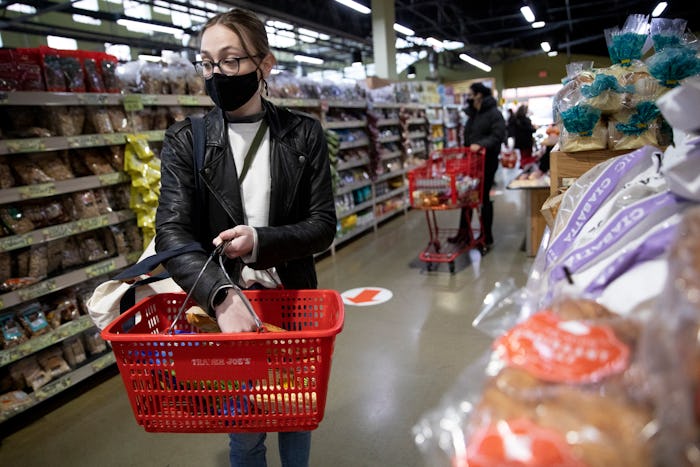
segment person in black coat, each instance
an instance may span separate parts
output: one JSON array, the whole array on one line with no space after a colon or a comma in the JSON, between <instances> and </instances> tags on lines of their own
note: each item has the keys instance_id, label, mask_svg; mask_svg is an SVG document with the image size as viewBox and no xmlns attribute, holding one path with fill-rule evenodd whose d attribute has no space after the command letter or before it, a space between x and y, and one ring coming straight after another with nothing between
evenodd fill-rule
<instances>
[{"instance_id":1,"label":"person in black coat","mask_svg":"<svg viewBox=\"0 0 700 467\"><path fill-rule=\"evenodd\" d=\"M514 147L520 151L520 167L523 169L535 162L536 158L533 155L533 147L534 141L533 134L536 129L527 115L528 107L522 104L517 110L513 119L509 132L514 139Z\"/></svg>"},{"instance_id":2,"label":"person in black coat","mask_svg":"<svg viewBox=\"0 0 700 467\"><path fill-rule=\"evenodd\" d=\"M493 205L489 194L494 182L495 174L498 168L501 145L506 137L506 124L489 87L477 82L472 84L467 95L467 104L466 113L468 117L464 130L464 143L472 152L485 148L485 158L484 177L482 185L483 190L482 207L482 220L485 239L485 248L490 248L494 241L492 230L493 216ZM462 207L459 228L457 235L448 239L452 243L464 242L470 240L470 210Z\"/></svg>"}]
</instances>

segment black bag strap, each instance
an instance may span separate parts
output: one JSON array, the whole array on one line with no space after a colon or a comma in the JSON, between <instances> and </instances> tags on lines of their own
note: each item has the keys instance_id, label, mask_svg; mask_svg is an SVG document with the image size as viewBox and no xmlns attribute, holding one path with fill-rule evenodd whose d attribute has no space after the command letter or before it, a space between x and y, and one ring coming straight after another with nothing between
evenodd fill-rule
<instances>
[{"instance_id":1,"label":"black bag strap","mask_svg":"<svg viewBox=\"0 0 700 467\"><path fill-rule=\"evenodd\" d=\"M197 242L192 242L176 249L163 251L143 259L127 268L114 277L114 279L121 280L128 280L148 273L152 271L158 266L173 257L183 254L193 252L202 252L206 253L203 247Z\"/></svg>"},{"instance_id":2,"label":"black bag strap","mask_svg":"<svg viewBox=\"0 0 700 467\"><path fill-rule=\"evenodd\" d=\"M159 274L142 279L131 284L127 290L125 291L120 300L120 308L119 313L121 314L125 312L135 305L136 301L136 290L138 287L169 278L169 274L166 270Z\"/></svg>"}]
</instances>

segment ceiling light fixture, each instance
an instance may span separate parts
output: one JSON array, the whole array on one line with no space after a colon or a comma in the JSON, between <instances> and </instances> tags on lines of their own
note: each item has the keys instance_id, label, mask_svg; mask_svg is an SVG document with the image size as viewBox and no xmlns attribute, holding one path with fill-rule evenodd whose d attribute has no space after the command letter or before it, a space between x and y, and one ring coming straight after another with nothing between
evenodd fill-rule
<instances>
[{"instance_id":1,"label":"ceiling light fixture","mask_svg":"<svg viewBox=\"0 0 700 467\"><path fill-rule=\"evenodd\" d=\"M542 28L544 27L546 23L543 21L538 21L531 23L532 28L535 29Z\"/></svg>"},{"instance_id":2,"label":"ceiling light fixture","mask_svg":"<svg viewBox=\"0 0 700 467\"><path fill-rule=\"evenodd\" d=\"M530 6L526 5L522 7L521 6L520 10L525 19L530 23L534 22L535 20L535 16Z\"/></svg>"},{"instance_id":3,"label":"ceiling light fixture","mask_svg":"<svg viewBox=\"0 0 700 467\"><path fill-rule=\"evenodd\" d=\"M335 1L344 5L362 14L367 14L371 13L371 9L367 8L367 7L352 0L335 0Z\"/></svg>"},{"instance_id":4,"label":"ceiling light fixture","mask_svg":"<svg viewBox=\"0 0 700 467\"><path fill-rule=\"evenodd\" d=\"M432 37L428 37L426 40L427 43L435 48L439 48L442 49L443 47L443 42L436 39L437 38Z\"/></svg>"},{"instance_id":5,"label":"ceiling light fixture","mask_svg":"<svg viewBox=\"0 0 700 467\"><path fill-rule=\"evenodd\" d=\"M324 63L324 60L319 58L302 55L294 55L294 59L298 62L311 64L320 65Z\"/></svg>"},{"instance_id":6,"label":"ceiling light fixture","mask_svg":"<svg viewBox=\"0 0 700 467\"><path fill-rule=\"evenodd\" d=\"M397 23L393 24L393 29L397 32L398 32L407 36L411 36L415 35L415 31L409 28L404 26Z\"/></svg>"},{"instance_id":7,"label":"ceiling light fixture","mask_svg":"<svg viewBox=\"0 0 700 467\"><path fill-rule=\"evenodd\" d=\"M489 72L493 69L488 65L464 53L463 53L459 55L460 59L484 71Z\"/></svg>"},{"instance_id":8,"label":"ceiling light fixture","mask_svg":"<svg viewBox=\"0 0 700 467\"><path fill-rule=\"evenodd\" d=\"M667 2L659 2L652 12L652 17L657 17L661 15L668 5Z\"/></svg>"},{"instance_id":9,"label":"ceiling light fixture","mask_svg":"<svg viewBox=\"0 0 700 467\"><path fill-rule=\"evenodd\" d=\"M549 42L545 41L543 42L541 42L540 45L543 51L545 52L549 52L553 49L552 48Z\"/></svg>"},{"instance_id":10,"label":"ceiling light fixture","mask_svg":"<svg viewBox=\"0 0 700 467\"><path fill-rule=\"evenodd\" d=\"M558 51L557 51L551 50L553 51L550 51L546 54L550 57L554 57L558 55Z\"/></svg>"},{"instance_id":11,"label":"ceiling light fixture","mask_svg":"<svg viewBox=\"0 0 700 467\"><path fill-rule=\"evenodd\" d=\"M407 68L407 76L410 80L411 79L416 77L416 69L414 65L409 65Z\"/></svg>"},{"instance_id":12,"label":"ceiling light fixture","mask_svg":"<svg viewBox=\"0 0 700 467\"><path fill-rule=\"evenodd\" d=\"M143 32L160 32L177 36L183 34L182 29L154 24L148 23L144 21L138 21L126 19L118 19L116 22L117 24L126 28L132 30Z\"/></svg>"}]
</instances>

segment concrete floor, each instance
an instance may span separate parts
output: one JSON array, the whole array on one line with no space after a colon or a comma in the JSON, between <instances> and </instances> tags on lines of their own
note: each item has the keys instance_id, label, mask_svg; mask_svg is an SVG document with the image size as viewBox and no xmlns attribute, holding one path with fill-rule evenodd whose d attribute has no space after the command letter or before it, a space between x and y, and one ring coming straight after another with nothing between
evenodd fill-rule
<instances>
[{"instance_id":1,"label":"concrete floor","mask_svg":"<svg viewBox=\"0 0 700 467\"><path fill-rule=\"evenodd\" d=\"M311 461L312 467L409 467L429 465L414 444L411 429L424 413L435 406L465 368L485 351L491 340L486 335L472 328L471 322L479 312L483 298L497 281L512 277L518 285L524 284L531 261L520 248L525 234L524 193L503 189L516 172L498 172L495 198L495 249L483 257L474 249L458 259L455 274L450 274L445 264L436 271L427 271L417 257L427 243L427 225L423 211L412 211L394 218L379 228L339 248L334 256L323 257L318 264L320 287L341 291L364 286L382 287L393 291L393 298L382 305L364 307L346 306L344 330L336 339L325 418L313 435ZM228 465L227 435L154 434L144 432L135 422L119 375L112 377L9 435L0 443L0 466L42 466L99 467L156 466L180 467ZM279 467L275 434L268 436L268 466ZM454 227L458 211L439 212L438 223L441 227Z\"/></svg>"}]
</instances>

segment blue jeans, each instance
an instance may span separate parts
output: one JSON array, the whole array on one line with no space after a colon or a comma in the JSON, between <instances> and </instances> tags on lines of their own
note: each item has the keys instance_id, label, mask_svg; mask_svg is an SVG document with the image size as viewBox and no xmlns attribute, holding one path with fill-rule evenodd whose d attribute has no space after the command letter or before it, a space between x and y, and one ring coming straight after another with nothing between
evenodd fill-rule
<instances>
[{"instance_id":1,"label":"blue jeans","mask_svg":"<svg viewBox=\"0 0 700 467\"><path fill-rule=\"evenodd\" d=\"M266 433L230 433L230 467L266 467L266 448L265 443ZM311 436L311 431L302 431L298 432L278 432L278 445L281 462L283 467L308 467L309 463Z\"/></svg>"}]
</instances>

